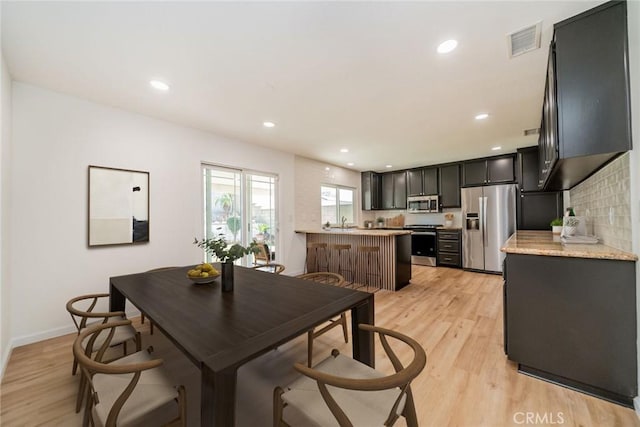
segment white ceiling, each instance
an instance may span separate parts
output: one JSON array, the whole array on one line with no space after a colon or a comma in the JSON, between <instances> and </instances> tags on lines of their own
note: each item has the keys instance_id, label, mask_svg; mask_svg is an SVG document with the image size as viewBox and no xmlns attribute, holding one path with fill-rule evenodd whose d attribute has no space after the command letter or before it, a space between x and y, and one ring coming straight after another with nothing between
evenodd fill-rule
<instances>
[{"instance_id":1,"label":"white ceiling","mask_svg":"<svg viewBox=\"0 0 640 427\"><path fill-rule=\"evenodd\" d=\"M356 170L384 170L387 163L398 169L492 155L491 146L500 145L505 153L537 142L537 136L523 137L523 130L539 127L548 49L553 24L602 2L308 2L106 2L2 2L2 48L13 79L181 124L343 166L351 160ZM542 20L542 48L509 60L506 35ZM436 53L437 44L452 37L460 41L457 50L444 56ZM172 87L168 93L158 93L147 84L153 78L164 80ZM491 115L486 121L473 120L480 111ZM266 119L277 124L270 130L261 126Z\"/></svg>"}]
</instances>

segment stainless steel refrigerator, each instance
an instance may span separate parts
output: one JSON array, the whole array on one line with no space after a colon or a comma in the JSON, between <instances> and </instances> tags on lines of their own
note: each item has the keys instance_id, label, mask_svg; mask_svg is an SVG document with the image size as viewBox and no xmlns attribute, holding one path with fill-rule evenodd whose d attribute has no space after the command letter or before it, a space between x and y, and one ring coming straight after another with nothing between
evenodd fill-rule
<instances>
[{"instance_id":1,"label":"stainless steel refrigerator","mask_svg":"<svg viewBox=\"0 0 640 427\"><path fill-rule=\"evenodd\" d=\"M516 184L466 188L461 189L463 224L462 238L463 248L463 268L497 273L502 272L502 264L505 254L499 251L503 244L516 229Z\"/></svg>"}]
</instances>

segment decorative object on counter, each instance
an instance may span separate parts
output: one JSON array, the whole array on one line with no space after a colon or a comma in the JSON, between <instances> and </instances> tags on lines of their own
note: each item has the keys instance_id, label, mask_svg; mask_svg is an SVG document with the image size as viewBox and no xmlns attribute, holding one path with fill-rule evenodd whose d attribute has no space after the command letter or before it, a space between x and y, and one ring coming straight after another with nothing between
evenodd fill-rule
<instances>
[{"instance_id":1,"label":"decorative object on counter","mask_svg":"<svg viewBox=\"0 0 640 427\"><path fill-rule=\"evenodd\" d=\"M580 221L577 217L573 216L568 216L564 218L563 229L561 234L564 236L572 236L576 234L576 232L577 228L580 223Z\"/></svg>"},{"instance_id":2,"label":"decorative object on counter","mask_svg":"<svg viewBox=\"0 0 640 427\"><path fill-rule=\"evenodd\" d=\"M373 227L373 221L367 220L365 220L364 223L364 228L369 229Z\"/></svg>"},{"instance_id":3,"label":"decorative object on counter","mask_svg":"<svg viewBox=\"0 0 640 427\"><path fill-rule=\"evenodd\" d=\"M550 222L550 225L552 229L552 233L555 234L561 234L562 229L563 225L563 219L561 218L556 218Z\"/></svg>"},{"instance_id":4,"label":"decorative object on counter","mask_svg":"<svg viewBox=\"0 0 640 427\"><path fill-rule=\"evenodd\" d=\"M220 272L216 269L209 263L204 263L195 266L195 267L187 272L187 277L193 282L197 284L201 284L212 283L219 275L220 277Z\"/></svg>"},{"instance_id":5,"label":"decorative object on counter","mask_svg":"<svg viewBox=\"0 0 640 427\"><path fill-rule=\"evenodd\" d=\"M254 241L246 248L237 243L229 246L224 235L220 234L218 237L205 239L199 241L195 237L193 243L207 252L221 262L222 277L221 278L223 292L228 292L233 291L233 270L234 266L233 262L242 257L251 253L255 254L258 250L257 243Z\"/></svg>"},{"instance_id":6,"label":"decorative object on counter","mask_svg":"<svg viewBox=\"0 0 640 427\"><path fill-rule=\"evenodd\" d=\"M377 227L381 228L384 227L385 221L386 220L382 217L378 217L376 220L377 224Z\"/></svg>"},{"instance_id":7,"label":"decorative object on counter","mask_svg":"<svg viewBox=\"0 0 640 427\"><path fill-rule=\"evenodd\" d=\"M575 216L575 213L573 207L568 207L566 211L565 216Z\"/></svg>"},{"instance_id":8,"label":"decorative object on counter","mask_svg":"<svg viewBox=\"0 0 640 427\"><path fill-rule=\"evenodd\" d=\"M452 213L449 212L444 214L445 221L444 226L447 228L451 228L453 225L453 221L454 217L453 213Z\"/></svg>"},{"instance_id":9,"label":"decorative object on counter","mask_svg":"<svg viewBox=\"0 0 640 427\"><path fill-rule=\"evenodd\" d=\"M405 220L404 215L400 214L396 216L386 220L386 225L387 227L400 228L404 227Z\"/></svg>"},{"instance_id":10,"label":"decorative object on counter","mask_svg":"<svg viewBox=\"0 0 640 427\"><path fill-rule=\"evenodd\" d=\"M329 221L327 221L323 226L322 228L325 230L329 230L331 227L331 225Z\"/></svg>"}]
</instances>

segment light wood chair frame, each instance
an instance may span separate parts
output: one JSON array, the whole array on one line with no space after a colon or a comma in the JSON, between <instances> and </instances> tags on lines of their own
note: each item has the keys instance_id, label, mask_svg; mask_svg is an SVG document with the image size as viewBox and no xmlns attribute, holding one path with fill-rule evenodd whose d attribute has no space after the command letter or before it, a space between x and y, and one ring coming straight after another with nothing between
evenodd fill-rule
<instances>
[{"instance_id":1,"label":"light wood chair frame","mask_svg":"<svg viewBox=\"0 0 640 427\"><path fill-rule=\"evenodd\" d=\"M256 270L275 273L276 274L280 274L286 270L285 266L281 264L269 262L270 263L263 264L259 264L252 267L251 268Z\"/></svg>"},{"instance_id":2,"label":"light wood chair frame","mask_svg":"<svg viewBox=\"0 0 640 427\"><path fill-rule=\"evenodd\" d=\"M253 254L254 259L253 264L256 265L263 265L271 263L271 258L270 254L267 250L267 247L265 243L258 243L256 244L258 251Z\"/></svg>"},{"instance_id":3,"label":"light wood chair frame","mask_svg":"<svg viewBox=\"0 0 640 427\"><path fill-rule=\"evenodd\" d=\"M314 339L334 328L340 326L342 326L345 343L348 343L348 333L346 313L341 313L339 318L329 319L326 325L319 329L314 328L307 332L308 338L308 366L311 367L313 358L313 345ZM296 277L301 279L343 287L347 283L342 275L329 272L316 272L314 273L308 273L296 276Z\"/></svg>"},{"instance_id":4,"label":"light wood chair frame","mask_svg":"<svg viewBox=\"0 0 640 427\"><path fill-rule=\"evenodd\" d=\"M116 400L108 415L105 427L115 427L122 408L135 389L143 371L157 368L163 364L163 359L155 359L143 362L117 365L105 363L102 360L107 349L108 349L117 327L131 325L131 320L100 324L84 329L78 336L74 342L73 349L74 356L78 360L87 381L82 393L86 393L86 403L82 426L95 425L92 414L93 405L99 401L97 393L93 386L92 379L95 374L133 374L131 381ZM179 426L186 426L186 393L183 386L177 387L179 412L177 417L169 422L172 423L179 421ZM96 339L100 332L109 328L111 329L102 345L97 349L93 348ZM93 352L97 352L94 359L90 358ZM83 342L88 339L87 343L83 347Z\"/></svg>"},{"instance_id":5,"label":"light wood chair frame","mask_svg":"<svg viewBox=\"0 0 640 427\"><path fill-rule=\"evenodd\" d=\"M358 246L356 257L356 269L363 271L364 277L364 283L368 292L370 285L370 276L377 276L379 282L378 287L382 289L382 277L380 259L380 246ZM375 264L375 269L373 269L373 264ZM363 265L360 264L362 261Z\"/></svg>"},{"instance_id":6,"label":"light wood chair frame","mask_svg":"<svg viewBox=\"0 0 640 427\"><path fill-rule=\"evenodd\" d=\"M426 353L420 344L413 339L399 332L366 324L359 324L359 329L378 334L384 349L394 368L395 373L381 378L363 379L357 379L341 377L312 369L300 363L295 363L294 368L302 374L316 381L321 396L341 427L351 427L352 423L329 392L327 386L359 391L374 391L399 388L401 391L394 403L384 425L391 426L398 420L397 410L405 395L406 399L402 413L408 427L417 427L418 423L414 400L411 391L410 384L420 373L425 367L427 358ZM281 387L275 387L273 395L273 426L280 427L289 425L282 418L285 404L282 398L284 391ZM405 368L389 344L387 336L394 338L408 345L413 350L414 358ZM332 352L332 357L336 357L339 353L335 348Z\"/></svg>"},{"instance_id":7,"label":"light wood chair frame","mask_svg":"<svg viewBox=\"0 0 640 427\"><path fill-rule=\"evenodd\" d=\"M88 294L75 297L68 301L66 305L66 309L69 313L77 329L78 336L87 326L87 321L94 319L102 319L102 323L107 323L110 318L122 317L126 319L126 315L123 311L113 312L95 312L93 311L97 303L100 298L107 298L111 295L107 293L98 293L94 294ZM82 300L92 300L86 311L75 308L73 305ZM136 351L140 351L141 345L140 333L136 333L134 339L136 346ZM72 374L75 375L77 368L77 360L74 358ZM127 348L126 341L122 343L123 347L123 356L127 354Z\"/></svg>"},{"instance_id":8,"label":"light wood chair frame","mask_svg":"<svg viewBox=\"0 0 640 427\"><path fill-rule=\"evenodd\" d=\"M345 284L351 284L355 283L355 271L353 258L351 253L352 245L350 244L331 244L329 250L329 264L332 265L336 264L338 269L337 273L341 275L345 278ZM351 276L351 281L347 283L344 272L349 272ZM337 257L337 261L334 263L334 257ZM345 256L342 252L346 252ZM344 265L343 264L343 260L345 260Z\"/></svg>"},{"instance_id":9,"label":"light wood chair frame","mask_svg":"<svg viewBox=\"0 0 640 427\"><path fill-rule=\"evenodd\" d=\"M305 273L322 272L322 260L324 261L324 265L325 271L328 271L329 266L328 251L328 243L319 243L316 242L307 244L305 264ZM322 257L321 259L319 252L322 251ZM313 269L309 268L312 263L313 265Z\"/></svg>"},{"instance_id":10,"label":"light wood chair frame","mask_svg":"<svg viewBox=\"0 0 640 427\"><path fill-rule=\"evenodd\" d=\"M78 296L73 298L67 302L66 307L77 329L78 336L86 329L88 320L93 319L102 319L101 324L107 324L111 318L126 318L125 312L92 312L99 299L109 297L108 293L99 293L97 294L90 294ZM84 395L83 391L87 380L82 373L79 382L79 387L75 409L76 413L80 412L82 405ZM74 307L74 304L83 300L92 300L87 311L80 310ZM141 337L139 332L136 332L133 339L136 347L136 351L141 351ZM77 372L78 362L74 352L74 358L72 370L74 376ZM128 354L127 341L113 345L123 345L123 357ZM109 344L113 340L110 337Z\"/></svg>"}]
</instances>

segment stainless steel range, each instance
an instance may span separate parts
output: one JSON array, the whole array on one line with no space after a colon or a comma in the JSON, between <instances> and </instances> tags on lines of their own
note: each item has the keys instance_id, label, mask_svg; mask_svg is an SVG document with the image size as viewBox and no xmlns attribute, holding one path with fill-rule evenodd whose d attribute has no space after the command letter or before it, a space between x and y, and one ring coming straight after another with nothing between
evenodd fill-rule
<instances>
[{"instance_id":1,"label":"stainless steel range","mask_svg":"<svg viewBox=\"0 0 640 427\"><path fill-rule=\"evenodd\" d=\"M436 229L442 225L431 224L429 225L405 225L404 229L413 231L411 238L411 255L412 264L431 266L436 266Z\"/></svg>"}]
</instances>

